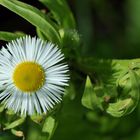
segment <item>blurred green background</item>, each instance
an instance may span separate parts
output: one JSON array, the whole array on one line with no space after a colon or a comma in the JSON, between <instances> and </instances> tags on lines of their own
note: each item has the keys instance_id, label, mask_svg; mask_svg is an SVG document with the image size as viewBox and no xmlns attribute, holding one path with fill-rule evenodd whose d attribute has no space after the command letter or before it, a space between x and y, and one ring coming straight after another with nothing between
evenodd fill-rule
<instances>
[{"instance_id":1,"label":"blurred green background","mask_svg":"<svg viewBox=\"0 0 140 140\"><path fill-rule=\"evenodd\" d=\"M140 0L68 0L69 5L71 8L78 24L78 29L82 39L84 40L85 44L81 49L81 53L86 56L93 55L98 57L111 58L135 58L140 56L139 52L140 50L139 43L140 45L140 21L139 17L140 11ZM12 31L21 30L28 34L35 35L35 28L30 24L21 18L17 15L0 6L0 30L8 31ZM44 6L40 4L37 0L20 0L33 5L40 9L44 9Z\"/></svg>"},{"instance_id":2,"label":"blurred green background","mask_svg":"<svg viewBox=\"0 0 140 140\"><path fill-rule=\"evenodd\" d=\"M77 22L77 27L81 37L84 43L79 51L82 55L86 57L93 56L99 58L119 58L123 59L136 58L140 58L140 0L69 0L68 3L73 12ZM60 114L60 123L54 135L53 140L79 140L77 139L84 140L140 140L140 105L131 115L118 119L110 116L103 112L97 111L92 112L82 107L79 99L71 101L69 100L65 100L62 111L62 114ZM34 27L23 19L6 9L0 6L0 31L10 31L12 32L21 30L28 34L35 36L36 32L35 27ZM44 6L40 4L37 0L21 0L24 2L34 5L40 9L44 9ZM0 137L0 140L7 136L3 134L4 136ZM3 45L5 42L0 41L0 45ZM49 12L47 8L45 10ZM10 140L9 136L7 139Z\"/></svg>"}]
</instances>

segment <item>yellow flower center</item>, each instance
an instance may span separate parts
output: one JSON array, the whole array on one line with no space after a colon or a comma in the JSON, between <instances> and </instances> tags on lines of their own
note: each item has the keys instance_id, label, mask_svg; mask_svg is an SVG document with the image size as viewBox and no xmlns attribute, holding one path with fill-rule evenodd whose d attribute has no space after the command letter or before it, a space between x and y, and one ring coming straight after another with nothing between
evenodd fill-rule
<instances>
[{"instance_id":1,"label":"yellow flower center","mask_svg":"<svg viewBox=\"0 0 140 140\"><path fill-rule=\"evenodd\" d=\"M43 86L43 85L45 81L45 73L42 67L38 64L34 62L24 62L18 65L17 66L14 71L13 75L13 79L14 83L18 89L19 88L21 91L26 92L32 92L36 91Z\"/></svg>"}]
</instances>

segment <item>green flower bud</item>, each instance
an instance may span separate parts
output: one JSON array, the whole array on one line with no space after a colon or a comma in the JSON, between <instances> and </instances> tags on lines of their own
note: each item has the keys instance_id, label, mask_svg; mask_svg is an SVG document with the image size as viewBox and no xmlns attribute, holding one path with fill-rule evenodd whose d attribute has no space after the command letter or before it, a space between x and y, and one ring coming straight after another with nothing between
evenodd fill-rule
<instances>
[{"instance_id":1,"label":"green flower bud","mask_svg":"<svg viewBox=\"0 0 140 140\"><path fill-rule=\"evenodd\" d=\"M129 71L125 73L118 79L117 84L118 97L114 103L109 103L107 110L108 113L115 117L120 117L131 113L136 107L138 103L139 99L140 88L139 85L139 77L137 73L133 70L130 69Z\"/></svg>"}]
</instances>

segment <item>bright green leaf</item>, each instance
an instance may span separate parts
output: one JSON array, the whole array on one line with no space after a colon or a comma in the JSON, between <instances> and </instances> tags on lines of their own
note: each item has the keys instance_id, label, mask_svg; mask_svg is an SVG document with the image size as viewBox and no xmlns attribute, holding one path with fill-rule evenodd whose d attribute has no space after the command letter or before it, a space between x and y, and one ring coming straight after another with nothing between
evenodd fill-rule
<instances>
[{"instance_id":1,"label":"bright green leaf","mask_svg":"<svg viewBox=\"0 0 140 140\"><path fill-rule=\"evenodd\" d=\"M35 26L41 30L48 39L50 41L54 42L58 44L60 44L60 38L59 34L57 30L53 24L48 17L36 8L34 7L19 1L15 0L0 0L0 4L12 11L19 15L28 21Z\"/></svg>"},{"instance_id":2,"label":"bright green leaf","mask_svg":"<svg viewBox=\"0 0 140 140\"><path fill-rule=\"evenodd\" d=\"M47 140L50 140L53 135L55 130L57 126L57 123L55 119L51 117L47 117L44 123L42 130L42 132L50 134L49 135Z\"/></svg>"},{"instance_id":3,"label":"bright green leaf","mask_svg":"<svg viewBox=\"0 0 140 140\"><path fill-rule=\"evenodd\" d=\"M6 130L11 129L16 127L22 124L25 120L25 118L23 117L9 124L7 124L7 126L3 129Z\"/></svg>"},{"instance_id":4,"label":"bright green leaf","mask_svg":"<svg viewBox=\"0 0 140 140\"><path fill-rule=\"evenodd\" d=\"M14 33L8 32L0 31L0 40L6 41L10 41L23 36L25 35L20 33L16 32L18 33Z\"/></svg>"},{"instance_id":5,"label":"bright green leaf","mask_svg":"<svg viewBox=\"0 0 140 140\"><path fill-rule=\"evenodd\" d=\"M96 94L90 79L91 78L87 77L85 88L84 93L82 99L82 104L86 107L92 110L98 108L98 107L102 109L101 101L100 98L98 98Z\"/></svg>"},{"instance_id":6,"label":"bright green leaf","mask_svg":"<svg viewBox=\"0 0 140 140\"><path fill-rule=\"evenodd\" d=\"M110 103L108 109L107 108L107 113L108 113L115 117L120 117L124 115L126 115L126 114L129 109L129 107L133 106L134 103L132 99L130 98L123 100L119 100L115 103Z\"/></svg>"},{"instance_id":7,"label":"bright green leaf","mask_svg":"<svg viewBox=\"0 0 140 140\"><path fill-rule=\"evenodd\" d=\"M46 40L47 39L45 35L43 33L39 28L36 28L36 32L39 38L43 39L41 40Z\"/></svg>"}]
</instances>

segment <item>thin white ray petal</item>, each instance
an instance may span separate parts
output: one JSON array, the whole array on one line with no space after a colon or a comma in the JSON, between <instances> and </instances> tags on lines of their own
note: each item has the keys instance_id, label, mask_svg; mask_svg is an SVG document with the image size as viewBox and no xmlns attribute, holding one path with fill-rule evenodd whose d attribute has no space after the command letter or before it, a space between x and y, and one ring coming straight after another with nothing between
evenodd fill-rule
<instances>
[{"instance_id":1,"label":"thin white ray petal","mask_svg":"<svg viewBox=\"0 0 140 140\"><path fill-rule=\"evenodd\" d=\"M56 101L60 101L62 97L60 93L61 92L55 92L55 90L54 90L49 87L45 86L42 88L46 90L43 91L47 90L46 91L45 93L50 97Z\"/></svg>"},{"instance_id":2,"label":"thin white ray petal","mask_svg":"<svg viewBox=\"0 0 140 140\"><path fill-rule=\"evenodd\" d=\"M53 47L49 42L46 46L47 47L43 46L42 49L42 50L40 54L39 56L38 54L38 59L37 57L38 62L42 64L45 58L46 61L46 58L50 53L52 51Z\"/></svg>"},{"instance_id":3,"label":"thin white ray petal","mask_svg":"<svg viewBox=\"0 0 140 140\"><path fill-rule=\"evenodd\" d=\"M41 95L42 94L38 91L36 94L37 96L42 109L43 109L43 112L46 113L47 112L46 108L48 108L48 107Z\"/></svg>"},{"instance_id":4,"label":"thin white ray petal","mask_svg":"<svg viewBox=\"0 0 140 140\"><path fill-rule=\"evenodd\" d=\"M27 97L28 93L23 93L21 107L21 115L26 115L28 106L28 98Z\"/></svg>"},{"instance_id":5,"label":"thin white ray petal","mask_svg":"<svg viewBox=\"0 0 140 140\"><path fill-rule=\"evenodd\" d=\"M16 106L14 111L16 112L20 112L19 111L21 107L22 97L22 93L20 91L16 90L17 94L17 95L15 103Z\"/></svg>"},{"instance_id":6,"label":"thin white ray petal","mask_svg":"<svg viewBox=\"0 0 140 140\"><path fill-rule=\"evenodd\" d=\"M31 115L33 114L34 106L31 95L29 93L27 97L28 99L28 114Z\"/></svg>"},{"instance_id":7,"label":"thin white ray petal","mask_svg":"<svg viewBox=\"0 0 140 140\"><path fill-rule=\"evenodd\" d=\"M15 105L15 101L17 97L17 92L13 92L11 96L10 95L10 99L9 97L7 101L5 101L6 107L6 108L10 108L14 110L15 108L14 109Z\"/></svg>"},{"instance_id":8,"label":"thin white ray petal","mask_svg":"<svg viewBox=\"0 0 140 140\"><path fill-rule=\"evenodd\" d=\"M35 108L37 112L37 113L41 114L41 110L40 105L38 101L38 99L36 95L37 94L32 94L32 96L31 94L32 98Z\"/></svg>"},{"instance_id":9,"label":"thin white ray petal","mask_svg":"<svg viewBox=\"0 0 140 140\"><path fill-rule=\"evenodd\" d=\"M44 98L44 99L50 108L53 108L53 105L55 105L55 102L52 100L54 99L55 101L55 97L53 99L52 96L49 96L48 92L50 91L45 91L43 87L40 91L41 91L42 95Z\"/></svg>"}]
</instances>

